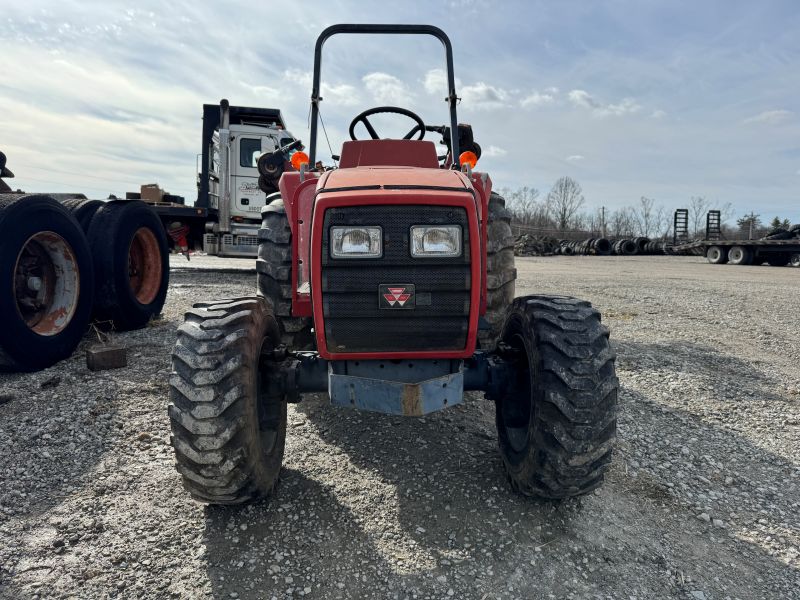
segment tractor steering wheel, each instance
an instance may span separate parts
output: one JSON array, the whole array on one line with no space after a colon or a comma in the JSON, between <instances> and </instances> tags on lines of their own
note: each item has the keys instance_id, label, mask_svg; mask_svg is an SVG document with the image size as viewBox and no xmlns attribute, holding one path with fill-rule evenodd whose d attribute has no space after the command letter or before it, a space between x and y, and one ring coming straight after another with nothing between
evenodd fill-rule
<instances>
[{"instance_id":1,"label":"tractor steering wheel","mask_svg":"<svg viewBox=\"0 0 800 600\"><path fill-rule=\"evenodd\" d=\"M418 133L417 140L422 140L426 131L426 126L420 117L416 114L409 110L398 107L388 106L382 106L366 110L355 117L352 121L349 128L349 135L352 140L357 141L358 139L355 134L355 128L358 123L362 122L373 140L381 139L367 118L372 115L382 113L394 113L403 115L408 117L415 121L415 125L402 139L409 140L414 138L414 135Z\"/></svg>"}]
</instances>

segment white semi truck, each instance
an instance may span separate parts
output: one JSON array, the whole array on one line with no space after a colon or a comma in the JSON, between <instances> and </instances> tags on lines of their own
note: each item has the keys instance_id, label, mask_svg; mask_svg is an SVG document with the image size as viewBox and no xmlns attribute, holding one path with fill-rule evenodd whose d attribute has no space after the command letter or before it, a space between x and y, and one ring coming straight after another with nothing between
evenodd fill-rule
<instances>
[{"instance_id":1,"label":"white semi truck","mask_svg":"<svg viewBox=\"0 0 800 600\"><path fill-rule=\"evenodd\" d=\"M202 245L205 252L212 255L235 257L256 257L258 244L257 233L261 223L261 208L266 204L268 193L277 192L277 183L284 169L291 169L289 161L291 153L303 146L286 129L279 109L232 106L224 98L219 105L205 104L203 110L202 150L197 177L197 199L193 207L179 202L156 202L145 200L157 211L168 233L186 227L186 242L190 248ZM260 176L256 163L262 154L282 149L282 163L274 168L274 177ZM130 193L125 196L130 199L140 199L139 193Z\"/></svg>"}]
</instances>

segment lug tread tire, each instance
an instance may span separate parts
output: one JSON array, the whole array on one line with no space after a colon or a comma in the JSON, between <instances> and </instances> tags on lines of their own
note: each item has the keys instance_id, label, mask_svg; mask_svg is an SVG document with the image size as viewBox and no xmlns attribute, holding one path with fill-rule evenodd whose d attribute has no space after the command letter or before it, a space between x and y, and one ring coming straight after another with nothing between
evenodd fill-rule
<instances>
[{"instance_id":1,"label":"lug tread tire","mask_svg":"<svg viewBox=\"0 0 800 600\"><path fill-rule=\"evenodd\" d=\"M259 297L263 297L269 307L273 310L281 332L281 342L292 350L301 350L314 349L313 319L302 317L291 317L292 289L292 236L283 200L276 196L262 211L262 225L258 233L259 245L256 265Z\"/></svg>"},{"instance_id":2,"label":"lug tread tire","mask_svg":"<svg viewBox=\"0 0 800 600\"><path fill-rule=\"evenodd\" d=\"M172 356L173 370L170 380L170 403L168 410L178 471L188 492L198 501L214 504L240 504L270 494L277 483L284 451L287 413L285 400L280 399L278 431L275 446L268 454L263 453L259 433L256 385L262 341L268 336L277 342L279 334L277 323L264 298L237 298L229 301L198 303L185 317L185 323L180 327Z\"/></svg>"},{"instance_id":3,"label":"lug tread tire","mask_svg":"<svg viewBox=\"0 0 800 600\"><path fill-rule=\"evenodd\" d=\"M494 350L501 333L507 310L514 298L517 273L515 266L514 241L511 226L511 215L505 206L505 199L493 191L489 198L487 224L487 309L484 316L491 329L478 331L480 348L489 351Z\"/></svg>"},{"instance_id":4,"label":"lug tread tire","mask_svg":"<svg viewBox=\"0 0 800 600\"><path fill-rule=\"evenodd\" d=\"M501 431L503 426L500 400L497 411L497 420L501 453L511 487L523 495L552 499L560 499L589 493L600 485L611 462L616 426L618 382L615 372L615 354L609 343L609 330L601 324L600 314L588 302L566 297L526 296L515 300L509 312L509 319L514 318L520 322L533 352L533 412L530 435L521 460L510 461L508 452L513 450Z\"/></svg>"}]
</instances>

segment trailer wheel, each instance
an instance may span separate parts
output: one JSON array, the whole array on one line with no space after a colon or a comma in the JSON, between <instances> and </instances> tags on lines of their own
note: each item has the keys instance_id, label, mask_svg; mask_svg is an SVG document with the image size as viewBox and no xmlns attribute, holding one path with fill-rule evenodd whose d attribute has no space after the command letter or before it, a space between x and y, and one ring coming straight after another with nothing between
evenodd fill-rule
<instances>
[{"instance_id":1,"label":"trailer wheel","mask_svg":"<svg viewBox=\"0 0 800 600\"><path fill-rule=\"evenodd\" d=\"M609 344L609 330L601 324L600 314L587 302L566 297L526 296L514 300L504 327L500 349L515 365L514 374L496 403L496 421L500 451L505 469L512 487L524 495L555 499L584 494L599 486L610 464L616 429L618 379L615 373L615 355Z\"/></svg>"},{"instance_id":2,"label":"trailer wheel","mask_svg":"<svg viewBox=\"0 0 800 600\"><path fill-rule=\"evenodd\" d=\"M770 266L779 267L783 267L788 265L790 261L790 257L789 254L781 253L777 253L773 254L769 254L766 259L766 261Z\"/></svg>"},{"instance_id":3,"label":"trailer wheel","mask_svg":"<svg viewBox=\"0 0 800 600\"><path fill-rule=\"evenodd\" d=\"M744 246L733 246L728 252L728 262L733 265L748 265L752 264L753 258L753 254L751 250Z\"/></svg>"},{"instance_id":4,"label":"trailer wheel","mask_svg":"<svg viewBox=\"0 0 800 600\"><path fill-rule=\"evenodd\" d=\"M94 280L91 256L86 239L77 222L59 202L45 195L9 195L0 195L0 334L0 368L7 370L33 370L45 368L71 355L85 333L90 318Z\"/></svg>"},{"instance_id":5,"label":"trailer wheel","mask_svg":"<svg viewBox=\"0 0 800 600\"><path fill-rule=\"evenodd\" d=\"M492 191L488 205L487 232L487 307L485 318L491 329L479 331L479 340L481 349L492 351L496 347L503 325L508 308L514 300L517 271L515 267L514 246L514 239L511 227L511 215L505 206L505 199Z\"/></svg>"},{"instance_id":6,"label":"trailer wheel","mask_svg":"<svg viewBox=\"0 0 800 600\"><path fill-rule=\"evenodd\" d=\"M724 264L728 262L728 255L722 247L718 246L711 246L707 249L706 256L709 263L714 264Z\"/></svg>"},{"instance_id":7,"label":"trailer wheel","mask_svg":"<svg viewBox=\"0 0 800 600\"><path fill-rule=\"evenodd\" d=\"M313 321L309 318L291 317L292 287L292 236L283 201L277 193L267 197L267 204L262 210L262 225L258 233L259 245L256 265L259 296L263 297L274 314L281 331L280 339L289 349L296 350L310 349L314 347Z\"/></svg>"},{"instance_id":8,"label":"trailer wheel","mask_svg":"<svg viewBox=\"0 0 800 600\"><path fill-rule=\"evenodd\" d=\"M157 214L142 201L134 200L107 201L97 212L90 223L88 237L92 252L98 284L95 289L95 319L99 321L110 321L117 330L137 329L146 325L152 317L159 314L165 302L169 280L169 251L165 231Z\"/></svg>"},{"instance_id":9,"label":"trailer wheel","mask_svg":"<svg viewBox=\"0 0 800 600\"><path fill-rule=\"evenodd\" d=\"M172 433L171 441L185 489L196 499L211 504L237 504L269 494L277 483L284 452L287 416L285 397L270 392L270 366L275 364L264 357L280 343L279 325L263 298L241 298L195 304L194 309L187 312L184 324L179 327L177 340L173 352L173 371L170 381L170 404L168 408Z\"/></svg>"},{"instance_id":10,"label":"trailer wheel","mask_svg":"<svg viewBox=\"0 0 800 600\"><path fill-rule=\"evenodd\" d=\"M790 265L793 267L800 267L800 253L795 253L790 256Z\"/></svg>"},{"instance_id":11,"label":"trailer wheel","mask_svg":"<svg viewBox=\"0 0 800 600\"><path fill-rule=\"evenodd\" d=\"M80 225L84 233L88 235L89 226L93 217L96 213L105 203L101 200L75 199L67 199L62 202L65 208L71 212Z\"/></svg>"}]
</instances>

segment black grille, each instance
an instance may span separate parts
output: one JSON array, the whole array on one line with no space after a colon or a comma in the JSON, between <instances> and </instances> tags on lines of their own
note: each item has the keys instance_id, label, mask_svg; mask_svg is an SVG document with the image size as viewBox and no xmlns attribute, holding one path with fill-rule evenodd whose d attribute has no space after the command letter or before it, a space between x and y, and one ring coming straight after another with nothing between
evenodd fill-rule
<instances>
[{"instance_id":1,"label":"black grille","mask_svg":"<svg viewBox=\"0 0 800 600\"><path fill-rule=\"evenodd\" d=\"M333 353L414 351L429 350L459 350L465 347L468 330L470 287L469 233L466 211L462 208L420 205L388 205L380 206L332 208L325 212L323 233L322 290L327 347ZM380 225L383 230L384 254L380 259L332 259L329 250L329 230L335 225ZM430 259L412 258L410 252L410 231L411 225L457 224L462 227L462 255L458 257ZM416 285L417 305L413 310L379 309L378 287L382 284L412 284Z\"/></svg>"}]
</instances>

